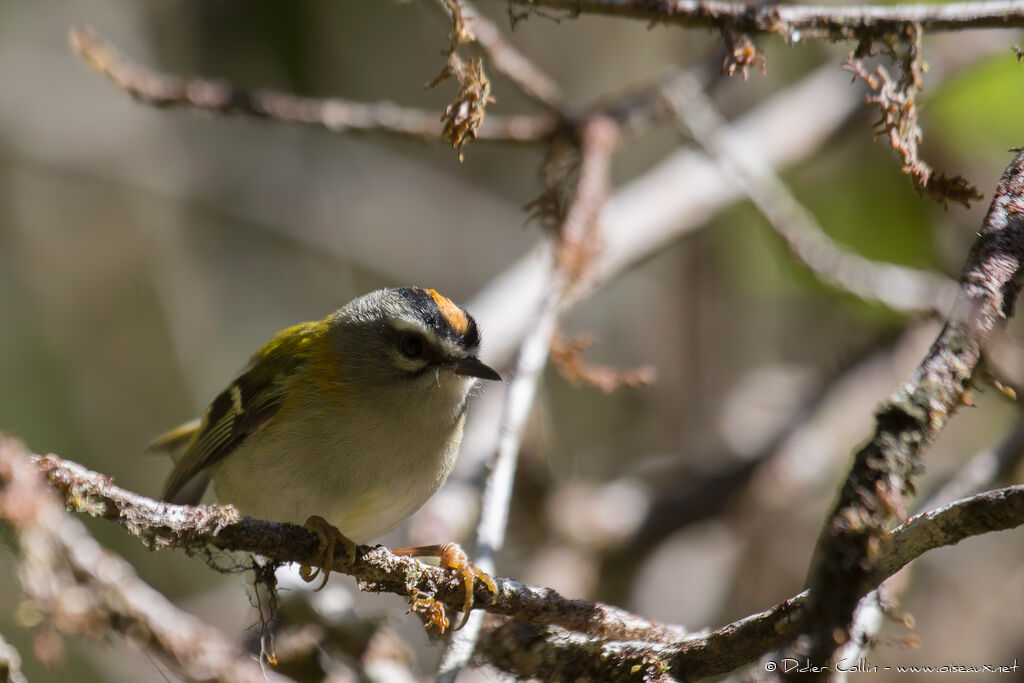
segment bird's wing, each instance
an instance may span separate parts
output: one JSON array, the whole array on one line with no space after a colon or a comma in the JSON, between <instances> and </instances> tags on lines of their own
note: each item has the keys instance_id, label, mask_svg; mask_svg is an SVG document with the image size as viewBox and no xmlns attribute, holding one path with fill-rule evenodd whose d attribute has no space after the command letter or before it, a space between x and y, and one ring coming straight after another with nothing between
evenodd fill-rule
<instances>
[{"instance_id":1,"label":"bird's wing","mask_svg":"<svg viewBox=\"0 0 1024 683\"><path fill-rule=\"evenodd\" d=\"M147 453L154 455L168 455L175 464L179 461L201 425L201 419L197 418L183 424L159 436L151 442L146 449Z\"/></svg>"},{"instance_id":2,"label":"bird's wing","mask_svg":"<svg viewBox=\"0 0 1024 683\"><path fill-rule=\"evenodd\" d=\"M187 446L167 481L162 498L166 501L180 503L195 503L201 498L210 477L209 468L237 449L246 438L263 427L280 408L286 395L286 386L306 361L301 348L308 343L309 335L303 333L314 323L307 323L281 332L254 356L246 370L213 400L197 425L189 423L160 437L150 446L150 450L174 452L187 439Z\"/></svg>"}]
</instances>

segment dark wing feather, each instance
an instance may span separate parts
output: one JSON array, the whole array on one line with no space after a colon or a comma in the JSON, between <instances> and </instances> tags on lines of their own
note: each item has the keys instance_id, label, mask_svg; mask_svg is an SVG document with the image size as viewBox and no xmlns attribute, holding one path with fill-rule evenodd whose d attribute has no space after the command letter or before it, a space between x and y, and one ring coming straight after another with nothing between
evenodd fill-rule
<instances>
[{"instance_id":1,"label":"dark wing feather","mask_svg":"<svg viewBox=\"0 0 1024 683\"><path fill-rule=\"evenodd\" d=\"M316 323L307 323L281 332L254 356L247 369L222 392L217 396L205 412L198 430L168 479L162 498L168 502L196 503L206 489L201 480L189 485L201 475L208 482L210 468L235 450L245 439L258 430L281 408L285 395L285 384L304 363L304 356L299 350L314 332Z\"/></svg>"}]
</instances>

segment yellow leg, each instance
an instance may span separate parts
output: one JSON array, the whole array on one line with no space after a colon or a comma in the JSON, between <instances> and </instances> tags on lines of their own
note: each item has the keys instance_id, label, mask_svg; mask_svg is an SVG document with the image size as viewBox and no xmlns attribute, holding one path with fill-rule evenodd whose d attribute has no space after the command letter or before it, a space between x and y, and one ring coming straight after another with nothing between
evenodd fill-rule
<instances>
[{"instance_id":1,"label":"yellow leg","mask_svg":"<svg viewBox=\"0 0 1024 683\"><path fill-rule=\"evenodd\" d=\"M408 548L399 548L392 551L397 555L416 557L439 557L442 567L456 571L461 577L464 583L466 592L463 607L463 618L455 630L461 629L467 621L474 602L474 579L480 580L493 594L497 595L497 586L491 577L470 563L468 557L458 544L451 543L446 544Z\"/></svg>"},{"instance_id":2,"label":"yellow leg","mask_svg":"<svg viewBox=\"0 0 1024 683\"><path fill-rule=\"evenodd\" d=\"M314 591L321 591L325 586L335 562L336 550L339 545L346 556L349 564L353 564L356 556L356 544L323 518L317 515L313 515L305 523L303 527L318 537L317 566L303 565L300 569L300 575L306 582L313 582L321 572L323 576L322 582Z\"/></svg>"}]
</instances>

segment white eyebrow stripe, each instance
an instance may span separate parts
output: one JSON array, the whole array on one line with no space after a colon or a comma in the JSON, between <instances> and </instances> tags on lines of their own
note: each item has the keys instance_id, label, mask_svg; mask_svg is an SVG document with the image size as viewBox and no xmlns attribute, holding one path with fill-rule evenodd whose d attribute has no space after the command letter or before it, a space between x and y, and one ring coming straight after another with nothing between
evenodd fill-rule
<instances>
[{"instance_id":1,"label":"white eyebrow stripe","mask_svg":"<svg viewBox=\"0 0 1024 683\"><path fill-rule=\"evenodd\" d=\"M399 318L392 321L392 327L398 331L407 331L423 333L431 338L438 338L437 333L421 322L402 318Z\"/></svg>"}]
</instances>

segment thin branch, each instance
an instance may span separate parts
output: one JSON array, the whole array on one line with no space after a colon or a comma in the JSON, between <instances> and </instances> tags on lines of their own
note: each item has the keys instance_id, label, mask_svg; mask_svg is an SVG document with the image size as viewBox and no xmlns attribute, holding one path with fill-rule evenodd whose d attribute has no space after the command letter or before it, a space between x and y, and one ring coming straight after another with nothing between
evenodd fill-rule
<instances>
[{"instance_id":1,"label":"thin branch","mask_svg":"<svg viewBox=\"0 0 1024 683\"><path fill-rule=\"evenodd\" d=\"M792 654L821 666L828 662L836 648L847 641L856 604L874 581L882 554L890 538L885 529L905 515L906 501L914 486L914 478L925 468L921 456L962 401L964 393L980 357L981 344L1012 315L1024 271L1024 153L1020 153L1007 168L962 273L958 299L952 315L929 352L908 382L876 410L876 430L870 441L858 451L839 498L824 527L812 565L809 584L814 598L809 604L801 629L805 636Z\"/></svg>"},{"instance_id":2,"label":"thin branch","mask_svg":"<svg viewBox=\"0 0 1024 683\"><path fill-rule=\"evenodd\" d=\"M838 40L890 33L909 23L918 23L925 32L953 31L974 28L1008 28L1024 26L1024 5L1014 0L996 0L942 4L918 4L879 6L819 6L776 4L752 4L699 0L508 0L514 4L563 10L573 14L586 13L639 19L654 23L661 23L694 28L718 29L727 28L744 33L770 33L780 35L792 42L812 38Z\"/></svg>"},{"instance_id":3,"label":"thin branch","mask_svg":"<svg viewBox=\"0 0 1024 683\"><path fill-rule=\"evenodd\" d=\"M467 27L471 33L473 39L488 56L490 64L524 94L531 99L547 108L559 111L563 106L560 89L557 83L507 41L498 27L467 0L457 0ZM443 0L435 0L437 4L448 10Z\"/></svg>"},{"instance_id":4,"label":"thin branch","mask_svg":"<svg viewBox=\"0 0 1024 683\"><path fill-rule=\"evenodd\" d=\"M310 565L318 561L317 537L298 525L258 520L239 515L234 508L221 506L183 506L159 502L113 485L109 477L53 455L38 458L36 465L70 506L77 511L117 523L152 549L182 548L189 551L213 549L254 553L273 561ZM567 599L550 589L497 578L497 597L477 582L474 605L486 611L530 623L552 623L591 635L609 638L633 638L662 641L678 639L680 629L655 623L608 605ZM338 558L332 570L355 577L363 590L385 591L407 596L414 591L433 596L455 611L461 607L466 593L461 577L435 566L425 565L409 557L396 556L383 546L360 546L355 564L347 566L345 558Z\"/></svg>"},{"instance_id":5,"label":"thin branch","mask_svg":"<svg viewBox=\"0 0 1024 683\"><path fill-rule=\"evenodd\" d=\"M683 149L671 154L641 177L619 189L606 203L598 222L602 251L595 256L585 280L586 286L578 288L571 297L570 306L584 299L599 287L677 239L704 226L711 215L733 201L739 193L711 158L693 149ZM768 163L776 166L791 163L817 148L858 106L858 96L826 67L780 93L735 123L731 132ZM538 247L511 265L468 303L482 329L489 331L488 354L496 363L509 362L531 326L544 292L549 265L547 249ZM810 121L800 115L810 108L817 113Z\"/></svg>"},{"instance_id":6,"label":"thin branch","mask_svg":"<svg viewBox=\"0 0 1024 683\"><path fill-rule=\"evenodd\" d=\"M597 254L584 284L571 299L570 306L583 301L608 282L679 239L704 227L712 216L737 200L741 193L712 158L693 148L684 148L671 153L639 177L620 187L606 203L599 220L601 252ZM732 122L727 135L772 168L781 169L802 159L821 146L861 104L861 98L837 76L834 68L825 66L803 78ZM488 331L487 355L497 364L510 363L533 321L543 294L549 266L546 248L536 247L494 277L466 306L473 311L481 328ZM966 41L963 49L934 64L928 76L936 81L981 57L1003 50L995 41ZM652 111L645 96L637 105L642 111ZM663 85L672 88L672 76ZM628 115L615 119L628 121Z\"/></svg>"},{"instance_id":7,"label":"thin branch","mask_svg":"<svg viewBox=\"0 0 1024 683\"><path fill-rule=\"evenodd\" d=\"M890 576L916 558L932 549L959 543L963 539L990 532L1017 528L1024 520L1024 486L1018 485L984 492L914 516L892 531L892 552L888 552L879 563L878 572L885 577Z\"/></svg>"},{"instance_id":8,"label":"thin branch","mask_svg":"<svg viewBox=\"0 0 1024 683\"><path fill-rule=\"evenodd\" d=\"M550 625L604 642L641 641L674 671L697 677L725 673L751 661L794 634L808 598L805 592L760 614L752 615L701 636L689 636L678 627L657 624L607 605L566 599L549 589L497 578L498 597L485 605L489 593L483 589L477 592L478 605L486 611L510 617L521 624ZM82 512L115 522L153 548L178 547L194 551L204 548L244 551L260 554L278 562L308 563L316 558L316 537L297 525L261 521L239 516L233 509L216 506L189 507L157 502L112 485L110 478L52 455L38 458L35 464L70 506ZM928 549L956 543L970 536L1024 525L1024 486L1013 486L966 499L916 518L894 531L874 581L880 582ZM335 566L359 579L362 588L408 595L411 589L436 589L435 597L456 609L464 599L461 582L437 567L423 565L406 557L396 557L383 547L361 548L354 567ZM24 500L12 497L9 470L0 468L0 513L9 524L18 525L3 501ZM0 463L24 455L21 445L8 439L0 443ZM492 658L495 645L484 635L480 654ZM20 516L32 507L19 504L14 509ZM560 646L555 637L550 647Z\"/></svg>"},{"instance_id":9,"label":"thin branch","mask_svg":"<svg viewBox=\"0 0 1024 683\"><path fill-rule=\"evenodd\" d=\"M917 506L915 516L901 527L908 531L916 525L917 529L901 543L910 547L924 547L940 538L950 530L920 531L928 526L919 520L938 513L952 502L972 495L989 487L1012 472L1024 456L1024 416L1021 416L997 446L976 455L957 472ZM878 588L862 598L856 610L851 630L851 640L837 653L837 660L856 662L864 655L883 626L881 606L893 602L910 584L906 581L892 587L885 581ZM895 573L896 567L886 567L885 573ZM913 534L920 534L920 538L915 540Z\"/></svg>"},{"instance_id":10,"label":"thin branch","mask_svg":"<svg viewBox=\"0 0 1024 683\"><path fill-rule=\"evenodd\" d=\"M991 486L1009 476L1024 458L1024 415L1023 413L995 447L978 453L953 476L939 487L917 508L916 513L920 513L968 496Z\"/></svg>"},{"instance_id":11,"label":"thin branch","mask_svg":"<svg viewBox=\"0 0 1024 683\"><path fill-rule=\"evenodd\" d=\"M496 101L491 95L491 84L485 72L483 59L471 58L466 63L458 53L459 47L475 38L465 23L461 6L457 0L439 0L447 10L452 23L446 55L446 64L437 76L423 87L428 89L436 87L450 78L454 78L458 86L458 91L454 100L446 107L441 116L443 126L441 135L456 151L460 162L464 160L463 147L477 138L477 132L484 123L487 106Z\"/></svg>"},{"instance_id":12,"label":"thin branch","mask_svg":"<svg viewBox=\"0 0 1024 683\"><path fill-rule=\"evenodd\" d=\"M596 335L589 333L581 333L570 339L559 333L554 336L551 347L551 358L554 366L568 383L574 387L590 386L599 389L605 394L609 394L621 387L635 388L654 384L657 376L656 368L649 364L636 367L613 367L594 363L587 360L584 353L597 339Z\"/></svg>"},{"instance_id":13,"label":"thin branch","mask_svg":"<svg viewBox=\"0 0 1024 683\"><path fill-rule=\"evenodd\" d=\"M963 177L958 175L950 177L943 173L937 173L918 156L922 133L918 120L918 98L923 82L923 76L927 68L921 50L922 31L917 24L908 24L901 36L885 49L899 70L898 77L891 77L886 68L880 64L872 74L864 67L864 58L873 54L875 41L870 37L861 40L856 49L844 63L843 68L865 83L870 91L864 101L879 108L880 117L876 124L877 136L885 134L892 149L900 155L903 161L902 172L907 174L918 193L939 202L945 209L951 200L969 208L970 202L982 199L982 194Z\"/></svg>"},{"instance_id":14,"label":"thin branch","mask_svg":"<svg viewBox=\"0 0 1024 683\"><path fill-rule=\"evenodd\" d=\"M483 571L493 572L495 554L503 547L516 465L525 425L534 401L538 383L546 365L565 299L591 254L590 245L597 219L608 191L611 155L618 140L618 129L609 119L597 118L587 123L583 128L579 172L571 203L557 234L559 239L547 291L533 329L523 342L512 381L508 389L498 434L498 443L490 474L486 480L481 505L481 515L476 534L475 561ZM482 614L467 622L465 629L454 635L440 666L438 681L452 681L471 657L483 623Z\"/></svg>"},{"instance_id":15,"label":"thin branch","mask_svg":"<svg viewBox=\"0 0 1024 683\"><path fill-rule=\"evenodd\" d=\"M648 643L633 641L601 641L555 628L530 626L511 622L498 627L481 640L479 654L494 664L523 677L538 676L551 681L576 680L580 677L604 680L637 680L635 672L652 670L691 680L728 673L752 661L795 635L811 601L809 592L805 591L761 613L749 616L706 634L689 637L678 643ZM1024 526L1024 486L1012 486L975 496L913 518L892 532L891 541L879 564L880 574L873 580L879 583L928 550L957 543L972 536Z\"/></svg>"},{"instance_id":16,"label":"thin branch","mask_svg":"<svg viewBox=\"0 0 1024 683\"><path fill-rule=\"evenodd\" d=\"M383 102L367 104L336 98L319 99L262 89L250 91L237 88L226 80L168 75L132 62L90 28L80 26L71 30L70 44L88 65L111 80L116 86L141 102L160 108L179 107L223 115L237 115L323 128L335 133L381 134L423 141L437 141L442 139L443 124L434 112ZM477 132L477 140L528 144L542 141L555 129L557 118L550 115L531 116L490 116Z\"/></svg>"},{"instance_id":17,"label":"thin branch","mask_svg":"<svg viewBox=\"0 0 1024 683\"><path fill-rule=\"evenodd\" d=\"M674 87L667 97L680 122L690 131L691 135L722 167L724 173L753 203L783 240L793 256L822 280L856 296L904 313L935 312L943 315L948 312L956 293L956 284L942 276L899 265L875 262L838 245L825 234L814 217L795 197L770 166L750 148L737 142L735 135L728 135L729 126L695 79L680 77L675 80Z\"/></svg>"},{"instance_id":18,"label":"thin branch","mask_svg":"<svg viewBox=\"0 0 1024 683\"><path fill-rule=\"evenodd\" d=\"M0 520L15 531L22 560L20 572L21 586L37 608L62 633L102 637L115 631L136 645L155 654L186 680L263 683L290 680L267 671L242 653L221 632L171 604L162 594L140 580L127 561L101 547L79 521L69 516L31 462L23 445L5 437L0 441Z\"/></svg>"}]
</instances>

